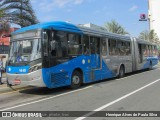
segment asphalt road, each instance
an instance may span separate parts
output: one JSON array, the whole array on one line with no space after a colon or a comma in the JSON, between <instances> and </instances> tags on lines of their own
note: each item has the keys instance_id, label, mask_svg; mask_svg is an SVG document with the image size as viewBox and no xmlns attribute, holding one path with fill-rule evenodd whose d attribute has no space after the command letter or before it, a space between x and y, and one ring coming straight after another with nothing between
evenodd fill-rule
<instances>
[{"instance_id":1,"label":"asphalt road","mask_svg":"<svg viewBox=\"0 0 160 120\"><path fill-rule=\"evenodd\" d=\"M128 74L125 78L117 79L104 80L104 81L86 85L82 86L81 88L76 90L72 90L66 87L64 88L52 89L32 87L15 87L15 91L10 90L12 89L6 88L4 84L3 87L0 87L0 111L160 111L160 93L159 95L160 87L160 68L157 67L150 71L140 71L132 74ZM94 119L107 120L155 120L155 119L159 120L160 118L152 117L127 117L121 118L115 117L109 118L111 117L87 117L94 114L93 112L89 112L89 114L85 113L86 117L72 117L73 118L66 117L60 118L62 117L52 118L44 118L47 119L57 119L59 120L64 119L69 120L74 119L79 120L86 119L92 120ZM40 119L45 119L43 118L37 118ZM18 118L13 118L16 120ZM29 118L32 119L34 118Z\"/></svg>"}]
</instances>

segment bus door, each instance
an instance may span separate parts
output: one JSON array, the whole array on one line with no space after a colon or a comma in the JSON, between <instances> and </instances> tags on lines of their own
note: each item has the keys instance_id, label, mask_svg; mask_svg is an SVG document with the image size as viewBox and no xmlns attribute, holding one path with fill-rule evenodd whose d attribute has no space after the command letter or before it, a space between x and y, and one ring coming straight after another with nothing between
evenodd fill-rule
<instances>
[{"instance_id":1,"label":"bus door","mask_svg":"<svg viewBox=\"0 0 160 120\"><path fill-rule=\"evenodd\" d=\"M43 33L42 44L43 48L42 46L42 52L43 50L42 54L43 58L42 56L43 60L42 64L43 68L49 68L50 64L49 63L50 59L49 61L49 44L48 33L49 31L48 30L44 30Z\"/></svg>"},{"instance_id":2,"label":"bus door","mask_svg":"<svg viewBox=\"0 0 160 120\"><path fill-rule=\"evenodd\" d=\"M54 38L54 33L55 35L54 31L50 30L45 30L43 33L43 43L42 41L43 45L43 62L44 68L50 68L56 65L57 65L57 57L59 54L59 57L62 53L60 48L59 48L60 44L59 46L58 42L56 42ZM58 51L57 53L57 49L60 49ZM50 71L51 72L52 72L51 68Z\"/></svg>"},{"instance_id":3,"label":"bus door","mask_svg":"<svg viewBox=\"0 0 160 120\"><path fill-rule=\"evenodd\" d=\"M48 83L48 80L50 80L50 69L48 69L50 66L49 62L50 64L49 53L49 38L48 40L49 36L48 35L49 31L47 30L43 30L42 33L43 34L42 37L42 68L43 68L42 72L43 80L47 87L50 87Z\"/></svg>"},{"instance_id":4,"label":"bus door","mask_svg":"<svg viewBox=\"0 0 160 120\"><path fill-rule=\"evenodd\" d=\"M142 59L144 59L143 54L143 44L139 43L137 42L139 41L135 41L135 58L137 58L136 61L136 70L141 70L143 67L145 61Z\"/></svg>"},{"instance_id":5,"label":"bus door","mask_svg":"<svg viewBox=\"0 0 160 120\"><path fill-rule=\"evenodd\" d=\"M94 69L99 69L100 67L100 62L101 64L100 59L100 38L96 37L90 37L90 44L91 58L91 68Z\"/></svg>"},{"instance_id":6,"label":"bus door","mask_svg":"<svg viewBox=\"0 0 160 120\"><path fill-rule=\"evenodd\" d=\"M144 54L143 52L144 48L144 45L139 43L138 44L138 70L139 70L143 69L145 62L143 53Z\"/></svg>"}]
</instances>

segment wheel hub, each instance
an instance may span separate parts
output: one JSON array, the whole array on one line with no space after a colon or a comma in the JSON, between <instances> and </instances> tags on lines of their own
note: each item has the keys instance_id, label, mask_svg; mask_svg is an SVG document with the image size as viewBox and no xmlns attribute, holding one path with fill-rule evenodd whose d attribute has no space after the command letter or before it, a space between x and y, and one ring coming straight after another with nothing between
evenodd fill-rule
<instances>
[{"instance_id":1,"label":"wheel hub","mask_svg":"<svg viewBox=\"0 0 160 120\"><path fill-rule=\"evenodd\" d=\"M75 84L79 84L80 80L81 79L77 76L74 76L73 79L73 83Z\"/></svg>"}]
</instances>

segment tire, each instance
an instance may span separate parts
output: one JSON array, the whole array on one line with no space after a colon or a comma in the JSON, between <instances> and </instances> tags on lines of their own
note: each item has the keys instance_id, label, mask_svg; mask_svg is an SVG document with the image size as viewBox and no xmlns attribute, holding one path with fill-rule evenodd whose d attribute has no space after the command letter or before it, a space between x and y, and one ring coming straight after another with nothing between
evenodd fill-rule
<instances>
[{"instance_id":1,"label":"tire","mask_svg":"<svg viewBox=\"0 0 160 120\"><path fill-rule=\"evenodd\" d=\"M148 70L152 70L153 68L152 63L151 61L148 69Z\"/></svg>"},{"instance_id":2,"label":"tire","mask_svg":"<svg viewBox=\"0 0 160 120\"><path fill-rule=\"evenodd\" d=\"M70 88L75 89L79 88L82 84L83 78L82 72L81 74L79 71L74 71L72 75Z\"/></svg>"},{"instance_id":3,"label":"tire","mask_svg":"<svg viewBox=\"0 0 160 120\"><path fill-rule=\"evenodd\" d=\"M118 76L119 78L123 78L125 75L125 70L124 66L121 66L119 70L119 75Z\"/></svg>"}]
</instances>

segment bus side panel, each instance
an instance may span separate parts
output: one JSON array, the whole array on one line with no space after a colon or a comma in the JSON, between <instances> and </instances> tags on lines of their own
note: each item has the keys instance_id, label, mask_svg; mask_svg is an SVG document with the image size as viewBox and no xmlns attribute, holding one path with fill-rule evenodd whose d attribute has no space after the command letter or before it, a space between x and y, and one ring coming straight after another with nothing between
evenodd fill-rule
<instances>
[{"instance_id":1,"label":"bus side panel","mask_svg":"<svg viewBox=\"0 0 160 120\"><path fill-rule=\"evenodd\" d=\"M84 77L84 82L89 81L89 75L90 71L89 73L90 66L89 68L90 64L90 57L88 56L80 56L78 57L61 64L48 68L43 69L43 74L44 82L48 88L55 88L65 86L69 86L71 83L72 74L75 69L81 69L82 73L83 71Z\"/></svg>"},{"instance_id":2,"label":"bus side panel","mask_svg":"<svg viewBox=\"0 0 160 120\"><path fill-rule=\"evenodd\" d=\"M116 74L110 69L109 68L105 62L103 60L102 63L102 68L100 69L91 69L88 74L90 76L88 77L89 79L84 82L86 83L90 83L91 82L98 81L111 78L116 77Z\"/></svg>"},{"instance_id":3,"label":"bus side panel","mask_svg":"<svg viewBox=\"0 0 160 120\"><path fill-rule=\"evenodd\" d=\"M142 69L146 69L149 68L149 67L152 62L152 66L154 66L158 64L158 57L154 56L151 56L146 58L146 62L143 67Z\"/></svg>"},{"instance_id":4,"label":"bus side panel","mask_svg":"<svg viewBox=\"0 0 160 120\"><path fill-rule=\"evenodd\" d=\"M111 62L113 60L109 57L102 57L103 61L102 59L102 67L103 65L102 69L103 73L102 71L103 77L103 79L115 77L117 76L117 71L118 73L117 69L118 71L118 66L117 66Z\"/></svg>"},{"instance_id":5,"label":"bus side panel","mask_svg":"<svg viewBox=\"0 0 160 120\"><path fill-rule=\"evenodd\" d=\"M151 63L152 63L152 66L156 65L157 63L158 65L158 58L155 56L148 56L150 55L146 56L145 56L143 52L145 52L143 50L143 46L141 46L146 44L138 43L139 42L135 39L137 38L134 38L134 42L135 56L135 66L136 70L141 70L149 68Z\"/></svg>"},{"instance_id":6,"label":"bus side panel","mask_svg":"<svg viewBox=\"0 0 160 120\"><path fill-rule=\"evenodd\" d=\"M91 57L89 56L80 56L62 64L60 64L56 66L49 68L44 68L42 69L43 77L44 82L48 88L55 88L64 86L68 86L71 85L71 80L73 71L78 68L79 69L81 69L83 73L83 83L88 83L96 81L114 77L113 73L112 72L103 61L102 65L102 69L99 69L95 70L91 68Z\"/></svg>"},{"instance_id":7,"label":"bus side panel","mask_svg":"<svg viewBox=\"0 0 160 120\"><path fill-rule=\"evenodd\" d=\"M152 65L154 66L158 64L158 56L154 56L152 59Z\"/></svg>"}]
</instances>

